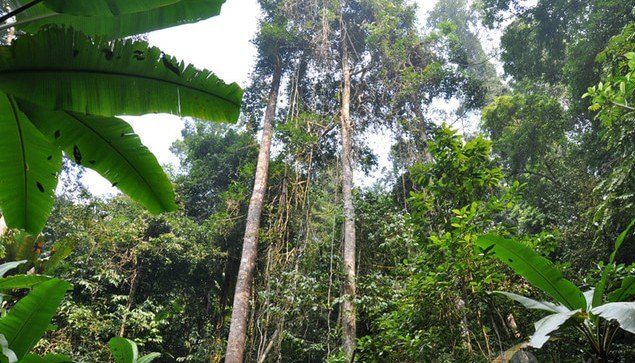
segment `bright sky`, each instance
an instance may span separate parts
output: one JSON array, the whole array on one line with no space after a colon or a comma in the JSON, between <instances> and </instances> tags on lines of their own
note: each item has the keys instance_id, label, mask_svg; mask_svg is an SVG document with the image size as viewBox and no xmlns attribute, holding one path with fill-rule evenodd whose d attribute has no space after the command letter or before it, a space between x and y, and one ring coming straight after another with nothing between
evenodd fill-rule
<instances>
[{"instance_id":1,"label":"bright sky","mask_svg":"<svg viewBox=\"0 0 635 363\"><path fill-rule=\"evenodd\" d=\"M185 25L150 33L149 42L166 53L197 67L212 70L215 74L228 83L235 82L244 88L248 81L248 77L253 65L256 53L251 41L256 34L260 10L256 0L227 0L223 6L220 15L198 23ZM180 137L180 132L183 127L183 121L176 116L159 114L153 114L139 117L124 117L132 126L139 135L142 141L154 154L161 164L178 165L178 159L169 150L172 143ZM116 192L116 188L111 187L110 183L91 170L88 170L83 180L94 194L108 194ZM416 0L419 6L419 19L434 6L437 0ZM388 162L385 155L380 158L380 164L385 167Z\"/></svg>"}]
</instances>

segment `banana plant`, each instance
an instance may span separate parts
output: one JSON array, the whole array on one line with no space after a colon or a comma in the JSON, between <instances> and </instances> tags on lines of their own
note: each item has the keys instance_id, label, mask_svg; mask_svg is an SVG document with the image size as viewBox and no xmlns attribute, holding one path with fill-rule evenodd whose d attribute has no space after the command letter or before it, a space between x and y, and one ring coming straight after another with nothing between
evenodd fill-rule
<instances>
[{"instance_id":1,"label":"banana plant","mask_svg":"<svg viewBox=\"0 0 635 363\"><path fill-rule=\"evenodd\" d=\"M107 37L113 39L162 29L178 25L197 22L218 15L225 0L149 0L141 1L119 0L39 0L31 1L9 0L5 1L15 14L8 14L15 16L15 22L7 23L0 25L0 30L13 27L26 32L33 33L37 32L40 27L50 24L56 24L71 27L88 35Z\"/></svg>"},{"instance_id":2,"label":"banana plant","mask_svg":"<svg viewBox=\"0 0 635 363\"><path fill-rule=\"evenodd\" d=\"M237 84L226 84L209 71L187 66L144 42L128 40L111 40L120 37L204 19L218 14L224 0L151 0L145 1L113 0L36 0L32 1L7 1L13 10L2 18L14 17L16 21L4 24L31 33L21 36L9 46L0 46L0 130L0 208L8 226L36 234L42 230L51 209L63 152L78 164L96 171L133 199L141 203L153 214L176 209L172 185L157 161L126 122L115 116L122 115L139 115L159 112L223 122L234 122L238 118L243 92Z\"/></svg>"},{"instance_id":3,"label":"banana plant","mask_svg":"<svg viewBox=\"0 0 635 363\"><path fill-rule=\"evenodd\" d=\"M482 251L484 255L493 255L506 264L535 287L542 290L556 302L540 301L509 292L495 291L521 304L526 308L545 311L551 313L535 323L535 332L527 344L532 347L540 348L548 341L551 334L566 324L572 325L588 340L592 356L599 362L605 362L610 349L615 331L620 328L635 335L635 302L626 300L635 295L635 276L629 276L623 279L619 288L607 295L605 293L608 277L615 266L614 260L616 254L631 229L635 224L635 219L618 237L608 262L604 267L600 280L594 289L583 292L570 281L564 278L561 273L549 260L517 241L490 234L478 238L476 244ZM611 324L614 320L618 324Z\"/></svg>"},{"instance_id":4,"label":"banana plant","mask_svg":"<svg viewBox=\"0 0 635 363\"><path fill-rule=\"evenodd\" d=\"M8 262L0 265L0 291L5 292L17 289L32 289L29 293L8 310L0 319L0 363L73 363L72 359L66 356L57 354L48 354L44 356L39 356L30 352L50 327L51 321L61 302L66 292L72 288L70 284L62 280L42 275L20 275L4 276L7 272L27 263L27 259L13 262ZM158 353L151 353L139 358L137 346L133 341L116 336L109 341L110 350L116 363L148 363L161 355Z\"/></svg>"},{"instance_id":5,"label":"banana plant","mask_svg":"<svg viewBox=\"0 0 635 363\"><path fill-rule=\"evenodd\" d=\"M29 353L49 328L51 320L55 313L65 294L72 287L69 283L58 279L40 275L16 275L4 277L7 272L27 262L26 260L0 264L0 291L7 291L17 289L32 289L29 293L21 299L5 314L0 319L0 362L4 363L55 362L70 362L69 358L58 355L50 355L39 357Z\"/></svg>"}]
</instances>

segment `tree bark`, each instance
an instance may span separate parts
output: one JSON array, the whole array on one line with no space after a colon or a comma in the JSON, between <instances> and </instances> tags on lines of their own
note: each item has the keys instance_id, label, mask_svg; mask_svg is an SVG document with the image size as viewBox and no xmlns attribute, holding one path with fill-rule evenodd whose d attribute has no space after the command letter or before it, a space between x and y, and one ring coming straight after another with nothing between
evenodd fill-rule
<instances>
[{"instance_id":1,"label":"tree bark","mask_svg":"<svg viewBox=\"0 0 635 363\"><path fill-rule=\"evenodd\" d=\"M234 297L231 322L227 345L225 363L242 363L244 358L245 344L246 339L249 308L249 301L251 294L251 289L256 262L259 229L261 213L267 184L270 153L279 87L282 74L280 63L276 62L263 123L263 130L257 163L255 181L249 206L242 251Z\"/></svg>"},{"instance_id":2,"label":"tree bark","mask_svg":"<svg viewBox=\"0 0 635 363\"><path fill-rule=\"evenodd\" d=\"M343 351L348 362L353 361L356 343L356 316L354 299L356 295L356 257L355 214L352 195L353 179L352 138L353 129L350 116L351 76L349 60L348 37L344 21L341 19L342 25L342 53L341 57L342 75L341 112L340 116L341 128L342 156L342 188L344 219L344 229L343 258L345 278L343 289L342 315L343 335Z\"/></svg>"}]
</instances>

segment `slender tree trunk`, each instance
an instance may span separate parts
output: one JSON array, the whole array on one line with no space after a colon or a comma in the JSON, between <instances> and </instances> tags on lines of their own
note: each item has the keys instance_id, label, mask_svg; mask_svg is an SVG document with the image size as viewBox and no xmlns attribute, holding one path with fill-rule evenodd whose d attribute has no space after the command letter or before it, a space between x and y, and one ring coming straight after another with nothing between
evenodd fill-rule
<instances>
[{"instance_id":1,"label":"slender tree trunk","mask_svg":"<svg viewBox=\"0 0 635 363\"><path fill-rule=\"evenodd\" d=\"M255 180L252 195L249 206L240 264L235 291L230 329L228 339L225 363L242 363L244 358L245 344L246 339L249 308L249 302L253 277L256 261L259 228L261 214L267 183L270 152L280 80L282 73L280 64L276 61L264 119L263 132L258 156Z\"/></svg>"},{"instance_id":2,"label":"slender tree trunk","mask_svg":"<svg viewBox=\"0 0 635 363\"><path fill-rule=\"evenodd\" d=\"M344 219L344 231L343 258L345 278L343 289L344 297L342 304L343 348L347 361L353 361L356 342L356 316L354 300L356 295L356 257L355 214L352 195L353 177L352 144L352 135L353 129L350 116L351 76L349 60L348 39L345 25L342 19L342 52L341 61L343 81L341 99L341 113L340 117L341 127L342 155L342 188Z\"/></svg>"}]
</instances>

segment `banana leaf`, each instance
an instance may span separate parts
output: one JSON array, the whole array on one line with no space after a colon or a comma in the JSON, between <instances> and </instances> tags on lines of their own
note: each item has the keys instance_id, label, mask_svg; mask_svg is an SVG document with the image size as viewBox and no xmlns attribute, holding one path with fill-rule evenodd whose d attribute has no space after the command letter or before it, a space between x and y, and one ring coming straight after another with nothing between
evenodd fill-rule
<instances>
[{"instance_id":1,"label":"banana leaf","mask_svg":"<svg viewBox=\"0 0 635 363\"><path fill-rule=\"evenodd\" d=\"M179 0L138 0L134 1L126 0L95 0L91 1L79 0L43 0L45 6L59 13L63 13L75 15L86 16L112 15L113 16L124 14L140 12L174 4L179 2Z\"/></svg>"},{"instance_id":2,"label":"banana leaf","mask_svg":"<svg viewBox=\"0 0 635 363\"><path fill-rule=\"evenodd\" d=\"M529 346L540 348L548 341L550 334L556 330L566 322L580 312L580 309L559 313L549 315L536 322L534 325L536 330L529 342Z\"/></svg>"},{"instance_id":3,"label":"banana leaf","mask_svg":"<svg viewBox=\"0 0 635 363\"><path fill-rule=\"evenodd\" d=\"M3 334L7 339L9 348L15 353L19 360L23 358L35 345L43 335L48 328L51 320L55 313L65 294L71 287L70 283L57 279L53 279L37 284L28 295L18 301L9 311L7 315L0 319L0 334Z\"/></svg>"},{"instance_id":4,"label":"banana leaf","mask_svg":"<svg viewBox=\"0 0 635 363\"><path fill-rule=\"evenodd\" d=\"M28 116L49 141L59 147L78 164L96 171L133 199L141 203L153 214L175 210L174 192L170 181L163 171L155 156L145 147L130 125L121 119L114 117L91 116L67 111L51 111L29 104L19 104Z\"/></svg>"},{"instance_id":5,"label":"banana leaf","mask_svg":"<svg viewBox=\"0 0 635 363\"><path fill-rule=\"evenodd\" d=\"M61 167L62 159L61 151L51 144L45 138L28 120L26 116L20 111L14 98L0 92L0 159L0 205L8 227L23 229L33 234L39 233L43 228L53 204L54 191L57 184L57 174Z\"/></svg>"},{"instance_id":6,"label":"banana leaf","mask_svg":"<svg viewBox=\"0 0 635 363\"><path fill-rule=\"evenodd\" d=\"M511 299L520 303L527 308L537 310L542 310L554 313L564 313L570 311L566 307L548 302L544 301L539 301L520 295L512 293L501 291L494 291L497 293L506 296Z\"/></svg>"},{"instance_id":7,"label":"banana leaf","mask_svg":"<svg viewBox=\"0 0 635 363\"><path fill-rule=\"evenodd\" d=\"M98 1L71 1L62 0L55 2L49 1L36 5L17 15L15 23L10 23L0 26L1 29L13 26L26 32L35 33L43 26L53 24L69 26L91 36L100 36L112 39L153 31L179 25L197 22L218 15L225 0L190 0L168 1L146 1L142 2L126 0L108 1L99 1L101 3L116 3L118 7L128 10L137 9L145 9L137 12L123 13L117 16L113 16L110 10L102 12L104 6L96 7L91 11L82 10L81 7L90 6ZM8 5L14 9L29 1L9 0ZM91 13L94 16L83 16L71 15L78 12ZM153 6L162 2L171 3L158 7ZM58 12L50 8L58 8Z\"/></svg>"},{"instance_id":8,"label":"banana leaf","mask_svg":"<svg viewBox=\"0 0 635 363\"><path fill-rule=\"evenodd\" d=\"M568 280L564 278L548 259L541 256L529 248L514 240L501 237L496 235L489 234L479 237L476 241L476 245L488 253L492 253L499 259L510 267L518 274L523 277L536 287L542 290L554 299L571 310L580 309L586 309L586 302L581 290Z\"/></svg>"},{"instance_id":9,"label":"banana leaf","mask_svg":"<svg viewBox=\"0 0 635 363\"><path fill-rule=\"evenodd\" d=\"M38 284L51 279L51 277L43 275L14 275L12 276L0 278L0 291L7 290L19 289L30 288Z\"/></svg>"},{"instance_id":10,"label":"banana leaf","mask_svg":"<svg viewBox=\"0 0 635 363\"><path fill-rule=\"evenodd\" d=\"M167 56L157 48L148 47L147 43L122 40L111 42L104 40L91 41L87 36L69 29L52 28L33 35L22 36L10 46L0 47L0 89L27 101L52 110L65 110L79 113L111 117L118 115L138 115L150 113L169 113L182 116L189 116L212 121L233 122L238 118L242 96L242 89L236 84L227 85L207 70L202 71L176 62L174 58Z\"/></svg>"},{"instance_id":11,"label":"banana leaf","mask_svg":"<svg viewBox=\"0 0 635 363\"><path fill-rule=\"evenodd\" d=\"M2 277L9 271L16 268L21 265L27 262L27 260L19 260L21 261L16 261L6 262L2 264L0 264L0 277Z\"/></svg>"},{"instance_id":12,"label":"banana leaf","mask_svg":"<svg viewBox=\"0 0 635 363\"><path fill-rule=\"evenodd\" d=\"M596 307L591 310L592 314L599 316L607 320L616 320L621 328L631 333L635 334L635 302L612 302L614 303L609 303Z\"/></svg>"}]
</instances>

